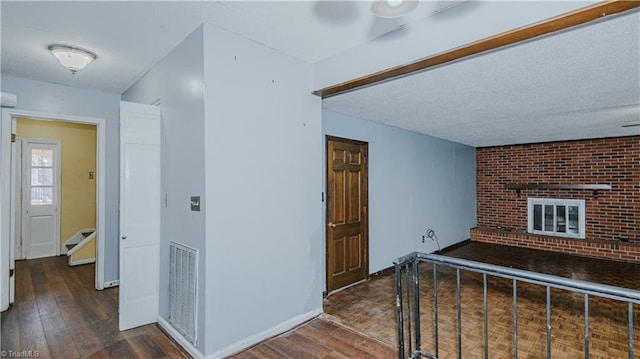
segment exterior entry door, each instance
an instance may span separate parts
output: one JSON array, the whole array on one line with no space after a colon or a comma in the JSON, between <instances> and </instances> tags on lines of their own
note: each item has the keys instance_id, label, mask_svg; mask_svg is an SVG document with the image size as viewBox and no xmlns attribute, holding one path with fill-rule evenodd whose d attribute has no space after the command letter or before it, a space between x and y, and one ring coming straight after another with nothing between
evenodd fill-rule
<instances>
[{"instance_id":1,"label":"exterior entry door","mask_svg":"<svg viewBox=\"0 0 640 359\"><path fill-rule=\"evenodd\" d=\"M327 223L326 241L327 261L327 293L367 278L368 274L368 170L367 166L368 143L333 137L327 137L327 211L326 215Z\"/></svg>"},{"instance_id":2,"label":"exterior entry door","mask_svg":"<svg viewBox=\"0 0 640 359\"><path fill-rule=\"evenodd\" d=\"M23 246L26 246L26 259L54 256L59 254L60 231L59 216L59 190L60 146L59 141L47 140L23 139L23 179L22 192Z\"/></svg>"}]
</instances>

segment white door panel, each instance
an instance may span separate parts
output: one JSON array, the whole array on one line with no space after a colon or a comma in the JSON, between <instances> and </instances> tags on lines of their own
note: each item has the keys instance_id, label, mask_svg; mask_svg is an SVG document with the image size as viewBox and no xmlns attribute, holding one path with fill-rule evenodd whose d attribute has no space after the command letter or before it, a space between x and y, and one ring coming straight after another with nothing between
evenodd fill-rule
<instances>
[{"instance_id":1,"label":"white door panel","mask_svg":"<svg viewBox=\"0 0 640 359\"><path fill-rule=\"evenodd\" d=\"M124 257L120 259L129 265L124 266L124 272L120 274L126 280L127 290L121 292L121 302L126 303L127 311L123 317L122 309L120 315L120 328L123 330L133 327L150 323L155 322L158 314L158 294L159 290L158 285L159 278L158 271L150 271L148 265L151 258L159 258L159 244L154 245L145 245L138 247L130 247L123 253ZM143 273L146 275L139 275Z\"/></svg>"},{"instance_id":2,"label":"white door panel","mask_svg":"<svg viewBox=\"0 0 640 359\"><path fill-rule=\"evenodd\" d=\"M59 205L60 167L60 142L55 140L23 139L23 183L22 187L23 199L22 227L23 231L23 246L24 244L27 259L54 256L59 255L59 215L58 211Z\"/></svg>"},{"instance_id":3,"label":"white door panel","mask_svg":"<svg viewBox=\"0 0 640 359\"><path fill-rule=\"evenodd\" d=\"M158 287L159 275L160 213L160 112L158 107L125 102L121 102L120 185L120 254L119 329L124 330L157 321L159 291Z\"/></svg>"},{"instance_id":4,"label":"white door panel","mask_svg":"<svg viewBox=\"0 0 640 359\"><path fill-rule=\"evenodd\" d=\"M28 228L31 238L29 258L36 258L47 257L55 255L55 237L53 233L55 229L53 215L44 215L40 216L36 215L31 215L30 217L29 230Z\"/></svg>"},{"instance_id":5,"label":"white door panel","mask_svg":"<svg viewBox=\"0 0 640 359\"><path fill-rule=\"evenodd\" d=\"M156 176L156 172L159 172L159 163L155 169L149 161L150 158L155 158L158 150L157 145L125 144L126 159L125 168L127 169L125 173L127 184L124 188L124 198L126 205L126 216L122 217L128 238L132 236L136 238L136 245L155 244L155 240L159 235L159 226L155 226L160 216L159 206L150 205L150 201L158 201L160 194L159 178L150 181L150 176Z\"/></svg>"}]
</instances>

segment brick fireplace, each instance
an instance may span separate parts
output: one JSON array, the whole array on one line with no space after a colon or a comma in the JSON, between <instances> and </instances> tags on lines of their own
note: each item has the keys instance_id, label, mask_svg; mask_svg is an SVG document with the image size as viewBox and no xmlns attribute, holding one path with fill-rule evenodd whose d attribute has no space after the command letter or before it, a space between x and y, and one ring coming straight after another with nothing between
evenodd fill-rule
<instances>
[{"instance_id":1,"label":"brick fireplace","mask_svg":"<svg viewBox=\"0 0 640 359\"><path fill-rule=\"evenodd\" d=\"M640 262L640 136L625 137L477 148L477 203L478 227L471 231L471 240L489 242L627 261ZM585 199L585 239L565 238L527 233L527 201L529 197L540 198Z\"/></svg>"}]
</instances>

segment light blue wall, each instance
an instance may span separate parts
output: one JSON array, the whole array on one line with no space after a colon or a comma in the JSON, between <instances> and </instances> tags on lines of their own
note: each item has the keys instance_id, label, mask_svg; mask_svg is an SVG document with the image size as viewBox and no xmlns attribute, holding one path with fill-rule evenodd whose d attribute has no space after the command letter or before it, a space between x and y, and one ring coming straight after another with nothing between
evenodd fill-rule
<instances>
[{"instance_id":1,"label":"light blue wall","mask_svg":"<svg viewBox=\"0 0 640 359\"><path fill-rule=\"evenodd\" d=\"M105 228L105 251L104 278L105 282L117 280L119 267L118 262L119 246L118 248L119 222L118 214L119 206L119 120L120 94L84 89L15 77L10 75L2 74L1 81L2 92L9 92L17 95L18 99L17 109L42 113L91 117L105 120L106 153L105 166L106 173L105 184L106 199Z\"/></svg>"},{"instance_id":2,"label":"light blue wall","mask_svg":"<svg viewBox=\"0 0 640 359\"><path fill-rule=\"evenodd\" d=\"M320 165L322 153L321 100L311 94L313 87L311 66L244 38L215 27L205 25L205 140L207 210L206 214L207 268L207 354L222 353L274 328L321 310L323 285L322 218L322 170Z\"/></svg>"},{"instance_id":3,"label":"light blue wall","mask_svg":"<svg viewBox=\"0 0 640 359\"><path fill-rule=\"evenodd\" d=\"M199 250L198 297L198 326L197 347L199 351L204 352L205 328L204 316L207 300L204 287L207 274L206 266L209 261L205 256L205 217L207 204L206 197L201 199L201 212L190 211L190 196L205 195L205 183L204 128L203 80L204 76L203 51L203 31L201 26L190 35L168 55L123 94L123 100L141 103L152 104L159 99L162 119L161 132L161 190L163 203L161 209L160 280L160 315L167 320L168 318L169 241L174 241ZM163 202L166 194L166 206Z\"/></svg>"},{"instance_id":4,"label":"light blue wall","mask_svg":"<svg viewBox=\"0 0 640 359\"><path fill-rule=\"evenodd\" d=\"M122 96L124 100L150 104L160 98L162 114L162 192L168 194L168 205L162 209L161 315L166 316L166 242L173 239L200 250L199 319L198 349L207 356L242 347L248 339L295 321L306 314L319 312L322 307L322 243L321 162L322 146L320 100L312 94L312 75L311 66L213 26L205 25L190 36ZM189 212L188 196L202 194L203 212Z\"/></svg>"},{"instance_id":5,"label":"light blue wall","mask_svg":"<svg viewBox=\"0 0 640 359\"><path fill-rule=\"evenodd\" d=\"M469 229L476 225L476 202L475 149L468 146L352 117L323 109L323 134L369 142L369 223L370 273L390 267L394 259L414 251L431 252L438 250L436 244L428 240L423 244L421 238L428 228L434 228L442 248L449 246L469 238Z\"/></svg>"}]
</instances>

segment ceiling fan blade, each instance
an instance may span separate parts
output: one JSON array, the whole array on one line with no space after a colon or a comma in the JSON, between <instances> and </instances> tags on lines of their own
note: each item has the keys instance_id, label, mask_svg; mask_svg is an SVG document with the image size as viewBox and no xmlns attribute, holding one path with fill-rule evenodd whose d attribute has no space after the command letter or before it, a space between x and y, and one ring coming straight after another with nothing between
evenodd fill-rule
<instances>
[{"instance_id":1,"label":"ceiling fan blade","mask_svg":"<svg viewBox=\"0 0 640 359\"><path fill-rule=\"evenodd\" d=\"M442 1L438 0L439 1L431 1L431 13L433 14L437 14L453 8L462 4L468 1L468 0L443 1Z\"/></svg>"}]
</instances>

